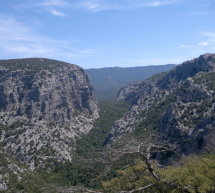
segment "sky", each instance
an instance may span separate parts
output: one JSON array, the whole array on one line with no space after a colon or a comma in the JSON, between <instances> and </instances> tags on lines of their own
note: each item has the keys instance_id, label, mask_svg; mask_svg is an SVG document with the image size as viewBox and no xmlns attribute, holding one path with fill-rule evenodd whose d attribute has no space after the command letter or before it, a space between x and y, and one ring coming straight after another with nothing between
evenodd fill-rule
<instances>
[{"instance_id":1,"label":"sky","mask_svg":"<svg viewBox=\"0 0 215 193\"><path fill-rule=\"evenodd\" d=\"M79 65L84 68L96 68L117 66L126 67L169 64L178 64L184 61L197 57L202 54L207 53L215 53L215 0L0 0L0 59L23 58L35 57L55 59Z\"/></svg>"}]
</instances>

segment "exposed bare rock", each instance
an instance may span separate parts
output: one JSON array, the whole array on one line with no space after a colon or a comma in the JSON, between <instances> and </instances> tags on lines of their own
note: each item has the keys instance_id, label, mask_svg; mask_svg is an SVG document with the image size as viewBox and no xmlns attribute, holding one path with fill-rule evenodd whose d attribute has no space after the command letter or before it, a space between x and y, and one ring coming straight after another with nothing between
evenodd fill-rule
<instances>
[{"instance_id":1,"label":"exposed bare rock","mask_svg":"<svg viewBox=\"0 0 215 193\"><path fill-rule=\"evenodd\" d=\"M123 135L136 132L139 136L145 130L150 130L157 131L163 135L171 141L171 143L180 144L180 151L184 153L189 153L203 151L205 152L214 150L215 124L215 54L206 54L190 61L186 61L169 72L160 74L141 82L127 85L120 90L118 94L118 99L129 101L132 105L129 111L120 120L116 121L109 136L107 141L116 141Z\"/></svg>"},{"instance_id":2,"label":"exposed bare rock","mask_svg":"<svg viewBox=\"0 0 215 193\"><path fill-rule=\"evenodd\" d=\"M73 143L76 137L91 130L93 121L98 117L98 111L95 96L93 89L89 83L88 77L80 67L70 64L54 60L39 58L33 58L31 59L1 60L0 65L0 137L1 141L4 145L4 150L29 165L33 168L45 160L54 158L61 161L72 159Z\"/></svg>"}]
</instances>

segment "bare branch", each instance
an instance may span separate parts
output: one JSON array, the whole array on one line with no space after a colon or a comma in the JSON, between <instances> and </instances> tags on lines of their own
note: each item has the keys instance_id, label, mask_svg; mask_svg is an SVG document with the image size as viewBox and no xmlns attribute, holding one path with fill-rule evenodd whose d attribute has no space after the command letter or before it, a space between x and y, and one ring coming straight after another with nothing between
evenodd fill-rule
<instances>
[{"instance_id":1,"label":"bare branch","mask_svg":"<svg viewBox=\"0 0 215 193\"><path fill-rule=\"evenodd\" d=\"M134 189L130 191L122 191L118 193L134 193L140 191L142 191L151 187L157 184L149 184L149 185L135 189Z\"/></svg>"},{"instance_id":2,"label":"bare branch","mask_svg":"<svg viewBox=\"0 0 215 193\"><path fill-rule=\"evenodd\" d=\"M120 140L120 144L116 144L117 146L116 150L114 145L113 148L110 146L103 151L100 155L93 160L108 164L108 168L107 166L105 167L103 172L102 172L101 176L108 173L111 169L111 167L110 163L111 163L120 159L125 156L132 155L138 155L143 159L147 166L146 170L148 170L150 174L156 181L156 182L143 187L142 187L128 191L122 191L118 193L132 193L144 190L159 184L167 185L168 186L176 189L181 190L185 193L190 193L189 189L186 187L181 186L173 182L165 180L162 180L160 176L155 171L151 162L151 158L154 153L163 152L172 152L176 150L177 146L172 144L167 141L162 140L157 137L156 137L155 133L151 133L153 134L149 134L146 138L137 139L132 138L128 140L129 139ZM101 193L96 191L84 188L82 191L92 193ZM79 158L78 157L79 161L92 162L92 159L88 160L84 158ZM123 168L124 169L130 165L128 165Z\"/></svg>"}]
</instances>

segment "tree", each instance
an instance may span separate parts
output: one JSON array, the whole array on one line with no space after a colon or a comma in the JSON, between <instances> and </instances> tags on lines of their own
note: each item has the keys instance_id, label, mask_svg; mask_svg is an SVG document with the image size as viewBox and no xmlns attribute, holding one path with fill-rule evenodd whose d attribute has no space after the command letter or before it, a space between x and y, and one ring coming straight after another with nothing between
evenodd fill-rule
<instances>
[{"instance_id":1,"label":"tree","mask_svg":"<svg viewBox=\"0 0 215 193\"><path fill-rule=\"evenodd\" d=\"M171 189L175 189L179 191L179 192L190 193L189 188L185 186L182 186L170 180L163 179L156 171L155 169L159 166L158 162L152 159L152 155L163 152L174 152L178 146L172 144L167 141L165 141L154 132L149 132L144 138L131 138L128 143L128 138L122 138L114 145L107 148L110 154L112 161L115 161L123 157L128 156L135 156L140 158L143 162L142 167L139 171L145 171L145 181L149 184L144 184L144 186L139 187L132 184L130 180L122 177L127 176L129 179L129 175L134 179L132 175L133 170L129 171L127 169L127 173L123 173L121 170L121 178L116 179L111 182L117 185L116 189L120 190L120 188L124 189L128 189L130 190L120 191L120 193L130 193L143 191L150 188L155 187L158 192L166 192L163 190L167 188ZM103 187L107 187L110 185L104 182L103 183ZM107 188L106 190L111 192L113 190ZM116 146L119 151L115 150ZM120 140L120 145L119 143Z\"/></svg>"}]
</instances>

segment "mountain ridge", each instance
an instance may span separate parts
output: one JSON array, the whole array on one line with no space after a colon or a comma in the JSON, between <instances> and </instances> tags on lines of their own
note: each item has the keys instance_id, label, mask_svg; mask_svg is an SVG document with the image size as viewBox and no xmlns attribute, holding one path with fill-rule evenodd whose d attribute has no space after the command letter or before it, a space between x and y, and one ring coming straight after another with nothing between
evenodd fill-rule
<instances>
[{"instance_id":1,"label":"mountain ridge","mask_svg":"<svg viewBox=\"0 0 215 193\"><path fill-rule=\"evenodd\" d=\"M122 88L121 89L118 94L118 100L124 100L132 103L130 110L119 120L115 122L111 132L107 138L106 143L120 139L124 135L128 135L137 132L141 135L144 130L150 130L157 131L171 141L171 143L180 144L178 154L182 155L183 153L187 154L197 152L205 152L212 151L214 147L212 136L214 136L215 118L215 108L214 104L215 98L214 82L215 76L215 54L206 54L192 60L184 62L168 72L159 74L139 83L132 83Z\"/></svg>"},{"instance_id":2,"label":"mountain ridge","mask_svg":"<svg viewBox=\"0 0 215 193\"><path fill-rule=\"evenodd\" d=\"M163 72L169 70L175 66L174 64L168 64L166 65L148 66L126 67L111 67L99 68L95 69L95 68L85 70L89 75L90 80L95 90L98 99L101 100L113 100L116 96L117 93L120 88L131 82L134 82L143 80L157 73Z\"/></svg>"},{"instance_id":3,"label":"mountain ridge","mask_svg":"<svg viewBox=\"0 0 215 193\"><path fill-rule=\"evenodd\" d=\"M95 94L86 75L80 67L58 61L38 58L33 60L29 59L32 63L20 61L10 68L6 66L7 61L0 68L0 176L0 191L11 192L88 192L102 192L137 191L143 188L148 192L157 192L161 190L167 192L188 190L188 192L209 190L214 191L214 177L212 168L214 164L214 154L215 140L215 54L206 54L184 63L167 72L154 75L146 80L128 84L118 91L118 101L101 101L98 107ZM177 160L193 153L197 154L195 159L191 156L182 167L175 167L181 164ZM211 171L211 174L206 175L204 171ZM205 179L211 183L205 185ZM208 154L201 158L201 153ZM42 63L47 63L44 69Z\"/></svg>"}]
</instances>

